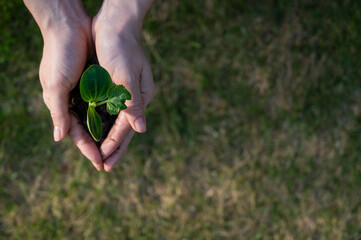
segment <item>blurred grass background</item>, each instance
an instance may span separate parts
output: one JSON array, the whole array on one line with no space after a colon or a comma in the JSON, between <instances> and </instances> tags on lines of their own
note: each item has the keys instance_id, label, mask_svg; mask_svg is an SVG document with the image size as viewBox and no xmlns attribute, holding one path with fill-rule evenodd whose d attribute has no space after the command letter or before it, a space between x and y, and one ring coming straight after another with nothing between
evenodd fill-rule
<instances>
[{"instance_id":1,"label":"blurred grass background","mask_svg":"<svg viewBox=\"0 0 361 240\"><path fill-rule=\"evenodd\" d=\"M158 92L147 112L148 132L134 137L126 154L111 173L98 173L80 153L69 139L59 143L52 142L52 126L49 114L43 103L38 71L42 48L40 31L21 1L0 1L0 8L0 128L0 238L11 239L273 239L361 239L361 80L361 1L312 1L264 0L260 1L220 0L191 1L159 0L151 8L144 25L144 46L151 61ZM102 1L83 1L91 13L95 13Z\"/></svg>"}]
</instances>

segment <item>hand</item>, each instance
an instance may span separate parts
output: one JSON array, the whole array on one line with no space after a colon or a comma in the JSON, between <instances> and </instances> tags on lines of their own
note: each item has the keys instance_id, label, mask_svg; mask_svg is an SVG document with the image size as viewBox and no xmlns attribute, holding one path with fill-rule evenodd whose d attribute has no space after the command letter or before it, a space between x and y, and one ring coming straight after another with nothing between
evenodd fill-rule
<instances>
[{"instance_id":1,"label":"hand","mask_svg":"<svg viewBox=\"0 0 361 240\"><path fill-rule=\"evenodd\" d=\"M74 116L70 116L68 103L69 101L69 93L76 85L82 73L87 57L89 43L88 40L91 40L90 29L90 22L89 29L83 29L76 28L66 29L62 29L60 34L53 29L45 33L44 40L44 46L43 55L40 66L40 79L43 90L44 101L50 111L54 127L54 141L61 141L68 133L82 153L88 158L99 171L103 169L102 159L95 143Z\"/></svg>"},{"instance_id":2,"label":"hand","mask_svg":"<svg viewBox=\"0 0 361 240\"><path fill-rule=\"evenodd\" d=\"M109 7L106 1L103 5L101 10L93 20L92 28L92 32L98 59L101 66L105 68L109 73L113 81L118 85L122 84L131 92L132 100L125 102L128 108L120 112L118 117L107 137L100 147L100 151L102 156L105 170L110 171L124 152L134 134L134 131L142 133L146 131L146 126L144 110L154 96L156 91L152 75L151 68L141 44L141 27L143 19L142 17L131 15L133 8L124 5L127 1L121 6L113 6Z\"/></svg>"},{"instance_id":3,"label":"hand","mask_svg":"<svg viewBox=\"0 0 361 240\"><path fill-rule=\"evenodd\" d=\"M79 80L86 62L87 57L93 48L91 32L91 18L86 14L84 9L79 1L62 1L58 3L52 0L33 0L25 2L38 24L42 33L44 41L44 49L39 72L40 80L43 90L43 97L46 105L50 111L54 127L54 141L61 141L68 133L82 153L91 160L94 166L99 170L103 170L103 162L99 151L95 143L79 123L77 119L69 114L69 93L75 86Z\"/></svg>"}]
</instances>

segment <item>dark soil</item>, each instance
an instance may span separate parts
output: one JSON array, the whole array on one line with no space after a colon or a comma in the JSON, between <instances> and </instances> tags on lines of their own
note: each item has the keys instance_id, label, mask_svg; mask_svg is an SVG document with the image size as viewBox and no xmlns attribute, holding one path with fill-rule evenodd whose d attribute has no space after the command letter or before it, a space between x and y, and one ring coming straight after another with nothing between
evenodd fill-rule
<instances>
[{"instance_id":1,"label":"dark soil","mask_svg":"<svg viewBox=\"0 0 361 240\"><path fill-rule=\"evenodd\" d=\"M69 98L69 107L72 112L74 112L80 121L84 128L89 134L90 135L89 131L87 127L87 115L88 103L84 101L81 97L79 87L80 79L78 83L75 87L70 93ZM95 108L97 112L100 116L102 121L102 135L100 140L101 141L97 142L98 147L104 140L108 134L115 121L117 117L117 115L110 115L106 110L106 104L104 104ZM96 61L92 61L92 63L87 63L87 64L84 70L88 68L91 64L96 63L98 62Z\"/></svg>"}]
</instances>

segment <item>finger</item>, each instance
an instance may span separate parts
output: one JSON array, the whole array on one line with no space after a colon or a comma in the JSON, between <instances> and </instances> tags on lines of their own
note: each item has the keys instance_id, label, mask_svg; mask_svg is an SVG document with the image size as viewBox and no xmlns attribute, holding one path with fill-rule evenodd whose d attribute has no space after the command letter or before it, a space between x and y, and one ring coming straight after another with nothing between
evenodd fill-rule
<instances>
[{"instance_id":1,"label":"finger","mask_svg":"<svg viewBox=\"0 0 361 240\"><path fill-rule=\"evenodd\" d=\"M90 136L83 128L80 124L78 119L75 116L71 115L71 125L69 133L69 135L73 140L76 145L85 157L87 157L92 163L97 170L100 171L104 169L103 165L103 161L101 157L100 153L95 143Z\"/></svg>"},{"instance_id":2,"label":"finger","mask_svg":"<svg viewBox=\"0 0 361 240\"><path fill-rule=\"evenodd\" d=\"M43 95L44 101L50 111L51 116L53 123L54 129L53 138L54 136L54 141L60 141L65 137L69 130L70 124L70 120L68 106L68 95L67 93L59 92L60 91L56 92L55 91L50 94L48 91L44 91Z\"/></svg>"},{"instance_id":3,"label":"finger","mask_svg":"<svg viewBox=\"0 0 361 240\"><path fill-rule=\"evenodd\" d=\"M128 121L131 127L137 132L142 133L146 131L146 122L144 112L144 107L142 99L140 93L139 89L139 93L134 96L133 95L134 91L132 94L132 101L128 103L126 103L127 107L126 111L125 109L124 111Z\"/></svg>"},{"instance_id":4,"label":"finger","mask_svg":"<svg viewBox=\"0 0 361 240\"><path fill-rule=\"evenodd\" d=\"M130 141L134 135L135 131L131 130L130 131L124 139L121 144L115 152L109 157L104 161L104 170L107 172L111 171L115 164L117 163L124 153Z\"/></svg>"},{"instance_id":5,"label":"finger","mask_svg":"<svg viewBox=\"0 0 361 240\"><path fill-rule=\"evenodd\" d=\"M154 97L155 96L157 91L153 79L152 71L151 70L151 65L150 67L149 63L145 63L143 68L142 71L140 78L140 89L143 102L144 103L144 107L146 107Z\"/></svg>"},{"instance_id":6,"label":"finger","mask_svg":"<svg viewBox=\"0 0 361 240\"><path fill-rule=\"evenodd\" d=\"M123 111L121 111L116 121L112 127L107 137L101 145L100 148L100 152L103 159L105 159L109 157L121 144L123 140L128 134L131 129L131 128Z\"/></svg>"},{"instance_id":7,"label":"finger","mask_svg":"<svg viewBox=\"0 0 361 240\"><path fill-rule=\"evenodd\" d=\"M131 100L126 101L127 109L123 110L131 127L137 132L141 133L146 131L146 123L144 113L144 106L141 94L139 82L140 80L140 72L136 73L129 72L129 67L124 64L120 64L113 72L112 79L117 83L119 83L125 86L125 88L129 90L131 94Z\"/></svg>"}]
</instances>

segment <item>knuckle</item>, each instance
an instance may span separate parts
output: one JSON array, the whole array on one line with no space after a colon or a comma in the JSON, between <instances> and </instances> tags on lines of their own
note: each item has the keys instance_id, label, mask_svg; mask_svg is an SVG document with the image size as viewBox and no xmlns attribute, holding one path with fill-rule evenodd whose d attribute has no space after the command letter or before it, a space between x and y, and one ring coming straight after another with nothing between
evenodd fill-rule
<instances>
[{"instance_id":1,"label":"knuckle","mask_svg":"<svg viewBox=\"0 0 361 240\"><path fill-rule=\"evenodd\" d=\"M110 73L111 76L113 76L113 82L114 80L116 84L122 84L128 86L129 86L134 78L134 74L130 71L131 67L126 65L127 64L118 64Z\"/></svg>"},{"instance_id":2,"label":"knuckle","mask_svg":"<svg viewBox=\"0 0 361 240\"><path fill-rule=\"evenodd\" d=\"M52 73L48 74L45 72L44 74L44 71L40 70L39 73L39 77L42 87L45 91L49 90L50 91L58 92L61 91L65 91L71 89L71 82L68 77L63 74L59 73Z\"/></svg>"},{"instance_id":3,"label":"knuckle","mask_svg":"<svg viewBox=\"0 0 361 240\"><path fill-rule=\"evenodd\" d=\"M129 111L143 111L143 102L140 100L132 100L134 101L130 101L127 105L128 108L126 109Z\"/></svg>"},{"instance_id":4,"label":"knuckle","mask_svg":"<svg viewBox=\"0 0 361 240\"><path fill-rule=\"evenodd\" d=\"M46 88L51 91L56 91L56 92L60 91L66 87L65 85L65 81L53 80L49 81L46 81Z\"/></svg>"},{"instance_id":5,"label":"knuckle","mask_svg":"<svg viewBox=\"0 0 361 240\"><path fill-rule=\"evenodd\" d=\"M47 107L49 108L50 104L50 98L46 91L43 91L42 97L43 95L43 100Z\"/></svg>"}]
</instances>

